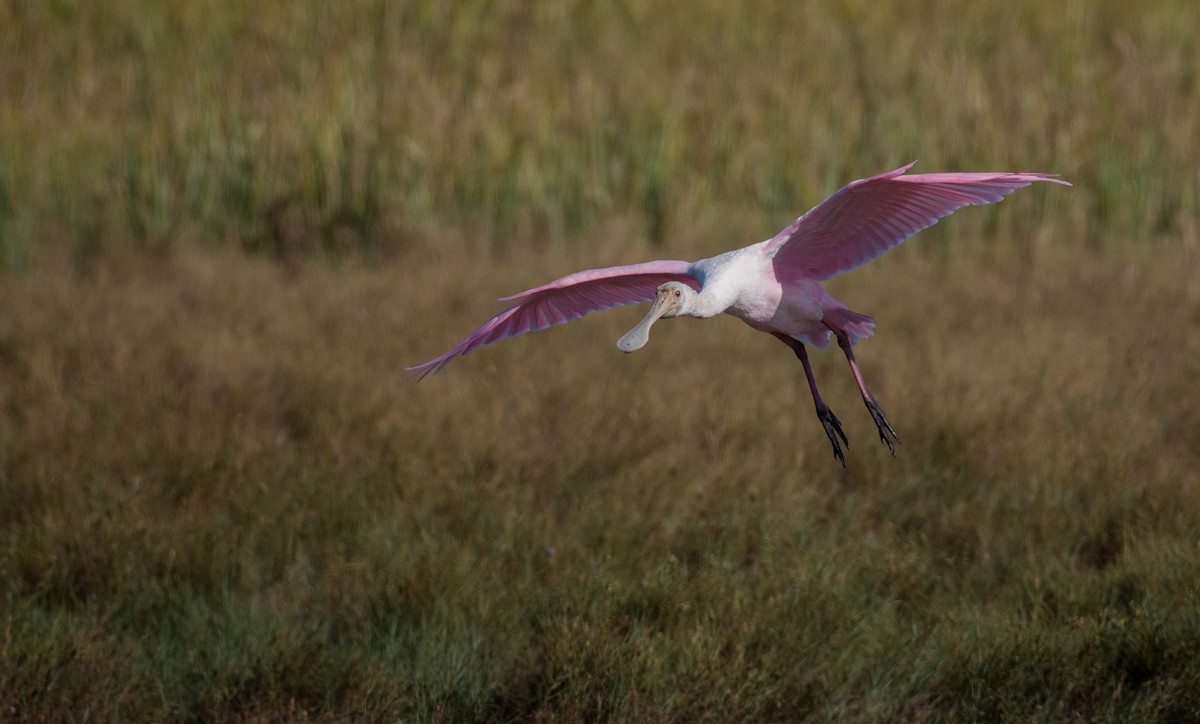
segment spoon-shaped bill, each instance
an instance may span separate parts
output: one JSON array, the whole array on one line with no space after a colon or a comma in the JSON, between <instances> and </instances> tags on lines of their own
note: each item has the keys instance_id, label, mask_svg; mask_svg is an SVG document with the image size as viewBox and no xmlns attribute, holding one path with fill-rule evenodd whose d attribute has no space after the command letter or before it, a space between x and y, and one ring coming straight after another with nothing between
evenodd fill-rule
<instances>
[{"instance_id":1,"label":"spoon-shaped bill","mask_svg":"<svg viewBox=\"0 0 1200 724\"><path fill-rule=\"evenodd\" d=\"M639 323L618 341L617 346L623 352L630 353L639 349L647 343L649 338L649 328L669 310L670 296L663 294L659 294L646 315Z\"/></svg>"}]
</instances>

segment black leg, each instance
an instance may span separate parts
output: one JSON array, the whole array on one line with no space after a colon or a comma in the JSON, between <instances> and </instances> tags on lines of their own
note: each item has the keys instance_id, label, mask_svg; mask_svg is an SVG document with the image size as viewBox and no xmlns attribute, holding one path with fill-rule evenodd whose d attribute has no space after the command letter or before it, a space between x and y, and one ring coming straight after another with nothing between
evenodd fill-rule
<instances>
[{"instance_id":1,"label":"black leg","mask_svg":"<svg viewBox=\"0 0 1200 724\"><path fill-rule=\"evenodd\" d=\"M898 437L887 418L870 393L859 370L852 350L852 346L848 336L844 331L831 328L837 338L838 342L846 357L865 404L877 427L882 442L888 446L890 452L894 457L895 453L893 442L899 443Z\"/></svg>"},{"instance_id":2,"label":"black leg","mask_svg":"<svg viewBox=\"0 0 1200 724\"><path fill-rule=\"evenodd\" d=\"M841 437L841 442L848 449L848 440L841 427L840 422L831 410L823 401L819 393L804 344L798 340L779 333L772 333L790 347L803 365L806 376L813 398L817 415L831 443L834 456L845 467L846 463L843 451L838 438Z\"/></svg>"}]
</instances>

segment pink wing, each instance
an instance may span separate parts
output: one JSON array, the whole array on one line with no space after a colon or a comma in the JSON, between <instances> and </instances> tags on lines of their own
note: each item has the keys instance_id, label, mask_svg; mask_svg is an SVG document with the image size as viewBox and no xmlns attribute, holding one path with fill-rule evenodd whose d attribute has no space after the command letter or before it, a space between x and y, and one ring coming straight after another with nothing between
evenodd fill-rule
<instances>
[{"instance_id":1,"label":"pink wing","mask_svg":"<svg viewBox=\"0 0 1200 724\"><path fill-rule=\"evenodd\" d=\"M422 377L439 371L455 358L478 348L506 338L564 323L593 311L652 300L659 285L671 281L681 281L699 290L699 282L688 273L690 262L663 260L630 265L580 271L546 284L500 300L504 301L519 300L518 303L498 314L444 354L430 361L406 369Z\"/></svg>"},{"instance_id":2,"label":"pink wing","mask_svg":"<svg viewBox=\"0 0 1200 724\"><path fill-rule=\"evenodd\" d=\"M1011 191L1041 181L1070 185L1050 174L1030 173L944 173L904 175L914 162L893 171L850 183L802 216L768 242L765 251L772 253L777 278L786 283L799 278L824 279L849 270L873 259L956 210L968 205L983 205L998 202Z\"/></svg>"}]
</instances>

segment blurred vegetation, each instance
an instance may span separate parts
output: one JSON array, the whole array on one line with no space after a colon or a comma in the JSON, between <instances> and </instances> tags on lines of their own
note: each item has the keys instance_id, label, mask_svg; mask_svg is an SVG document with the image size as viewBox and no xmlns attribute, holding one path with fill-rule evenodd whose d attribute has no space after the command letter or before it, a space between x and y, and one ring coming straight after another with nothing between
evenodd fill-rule
<instances>
[{"instance_id":1,"label":"blurred vegetation","mask_svg":"<svg viewBox=\"0 0 1200 724\"><path fill-rule=\"evenodd\" d=\"M1192 2L766 2L303 2L14 0L0 4L0 383L0 719L29 720L1004 720L1200 720L1200 404L1200 283L1196 253L1200 179L1200 4ZM878 321L880 334L859 346L859 362L904 441L893 460L881 446L838 352L813 354L818 379L851 438L848 469L832 460L795 359L780 345L731 319L664 323L644 352L624 357L612 345L640 314L613 312L473 354L423 384L401 385L402 366L435 356L497 309L488 300L579 268L658 257L697 258L766 237L843 183L919 159L917 170L1032 170L1061 173L1075 187L1026 189L993 208L965 210L877 262L831 282L831 292Z\"/></svg>"},{"instance_id":2,"label":"blurred vegetation","mask_svg":"<svg viewBox=\"0 0 1200 724\"><path fill-rule=\"evenodd\" d=\"M1134 4L1113 0L1074 0L1065 3L845 2L696 3L475 0L456 2L237 3L221 0L183 3L13 0L0 9L0 244L10 267L55 240L86 256L107 245L154 249L192 239L287 254L307 250L396 252L461 228L483 248L569 244L597 225L611 223L652 246L700 235L715 251L735 240L758 240L846 181L920 159L918 170L1052 170L1078 183L1068 201L1049 195L1015 214L996 214L956 232L956 243L968 249L985 233L1017 246L1052 237L1054 244L1112 247L1196 234L1200 100L1197 53L1200 6L1187 0Z\"/></svg>"},{"instance_id":3,"label":"blurred vegetation","mask_svg":"<svg viewBox=\"0 0 1200 724\"><path fill-rule=\"evenodd\" d=\"M398 363L422 358L437 340L480 321L474 290L497 283L496 274L453 249L412 271L319 263L289 268L231 250L101 262L90 275L40 267L0 284L0 561L6 610L0 645L0 702L6 718L136 720L327 719L493 721L532 720L1193 720L1200 716L1200 408L1195 404L1200 338L1170 328L1200 323L1200 283L1193 269L1150 254L1125 259L1119 275L1104 261L1038 266L1014 280L1012 269L894 255L855 272L845 297L880 316L881 333L859 346L859 361L904 441L893 459L881 444L837 350L812 355L818 378L850 437L848 469L837 464L814 416L799 366L781 345L732 319L665 323L642 354L622 356L612 344L639 315L616 311L475 353L423 384L401 384ZM533 258L528 273L547 277L557 265ZM511 289L521 272L498 272Z\"/></svg>"}]
</instances>

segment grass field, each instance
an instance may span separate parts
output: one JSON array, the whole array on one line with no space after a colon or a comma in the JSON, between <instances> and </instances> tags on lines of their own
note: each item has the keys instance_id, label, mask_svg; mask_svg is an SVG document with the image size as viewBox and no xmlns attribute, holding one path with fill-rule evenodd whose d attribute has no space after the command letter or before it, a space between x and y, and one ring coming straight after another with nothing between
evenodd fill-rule
<instances>
[{"instance_id":1,"label":"grass field","mask_svg":"<svg viewBox=\"0 0 1200 724\"><path fill-rule=\"evenodd\" d=\"M1200 718L1200 265L1197 255L1200 177L1200 6L1190 2L1126 3L700 3L347 3L63 1L0 4L0 583L0 718L19 720L739 720L1194 720ZM969 209L829 287L851 307L876 316L879 334L856 348L861 365L902 440L894 460L880 443L837 349L813 353L817 377L851 440L845 470L831 456L797 363L783 346L731 319L662 322L648 348L626 357L613 346L642 310L613 311L474 353L420 384L403 383L402 367L437 355L500 307L490 300L576 269L657 257L696 258L765 237L845 182L917 159L918 170L1028 169L1061 173L1076 186L1024 189L996 207Z\"/></svg>"}]
</instances>

